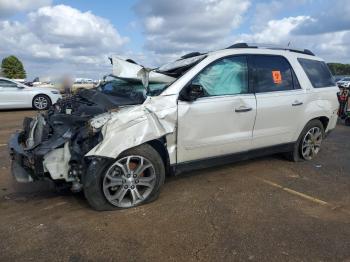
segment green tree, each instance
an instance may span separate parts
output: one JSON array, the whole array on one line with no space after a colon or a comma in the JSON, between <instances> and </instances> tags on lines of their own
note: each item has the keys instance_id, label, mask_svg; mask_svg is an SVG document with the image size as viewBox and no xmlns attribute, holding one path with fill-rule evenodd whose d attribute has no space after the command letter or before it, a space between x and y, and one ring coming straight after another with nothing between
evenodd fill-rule
<instances>
[{"instance_id":1,"label":"green tree","mask_svg":"<svg viewBox=\"0 0 350 262\"><path fill-rule=\"evenodd\" d=\"M350 64L332 63L328 63L328 65L333 75L350 75Z\"/></svg>"},{"instance_id":2,"label":"green tree","mask_svg":"<svg viewBox=\"0 0 350 262\"><path fill-rule=\"evenodd\" d=\"M16 57L12 55L3 59L2 62L1 67L2 73L5 77L13 79L22 79L26 78L26 73L23 66L22 62Z\"/></svg>"}]
</instances>

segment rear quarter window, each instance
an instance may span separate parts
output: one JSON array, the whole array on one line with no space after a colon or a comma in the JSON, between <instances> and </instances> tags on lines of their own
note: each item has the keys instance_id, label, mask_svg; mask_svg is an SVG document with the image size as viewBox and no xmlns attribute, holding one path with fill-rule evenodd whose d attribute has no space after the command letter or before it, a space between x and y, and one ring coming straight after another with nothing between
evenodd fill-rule
<instances>
[{"instance_id":1,"label":"rear quarter window","mask_svg":"<svg viewBox=\"0 0 350 262\"><path fill-rule=\"evenodd\" d=\"M318 61L309 59L298 58L298 60L305 72L314 88L322 88L326 87L335 86L335 82L333 77L326 63L322 61Z\"/></svg>"}]
</instances>

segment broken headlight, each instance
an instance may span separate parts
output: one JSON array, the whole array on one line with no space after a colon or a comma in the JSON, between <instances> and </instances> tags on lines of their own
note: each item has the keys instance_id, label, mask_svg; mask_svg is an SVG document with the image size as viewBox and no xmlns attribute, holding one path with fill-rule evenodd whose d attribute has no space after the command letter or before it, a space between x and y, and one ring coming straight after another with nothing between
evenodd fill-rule
<instances>
[{"instance_id":1,"label":"broken headlight","mask_svg":"<svg viewBox=\"0 0 350 262\"><path fill-rule=\"evenodd\" d=\"M108 112L103 114L102 114L95 117L91 119L89 124L92 129L92 132L95 133L99 132L104 125L110 120L111 116L112 115Z\"/></svg>"}]
</instances>

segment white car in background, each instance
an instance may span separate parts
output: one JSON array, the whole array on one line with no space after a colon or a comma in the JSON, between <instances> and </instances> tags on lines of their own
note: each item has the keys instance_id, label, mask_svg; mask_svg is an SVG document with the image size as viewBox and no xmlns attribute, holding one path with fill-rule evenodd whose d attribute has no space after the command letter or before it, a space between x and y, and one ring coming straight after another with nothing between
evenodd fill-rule
<instances>
[{"instance_id":1,"label":"white car in background","mask_svg":"<svg viewBox=\"0 0 350 262\"><path fill-rule=\"evenodd\" d=\"M48 109L50 105L56 103L57 100L62 97L58 91L54 89L50 88L30 87L10 79L6 78L0 77L0 109L5 109L28 108L33 108L39 110L44 110Z\"/></svg>"},{"instance_id":2,"label":"white car in background","mask_svg":"<svg viewBox=\"0 0 350 262\"><path fill-rule=\"evenodd\" d=\"M337 84L339 87L348 88L350 87L350 77L346 77L344 78L340 79L342 80L337 81Z\"/></svg>"}]
</instances>

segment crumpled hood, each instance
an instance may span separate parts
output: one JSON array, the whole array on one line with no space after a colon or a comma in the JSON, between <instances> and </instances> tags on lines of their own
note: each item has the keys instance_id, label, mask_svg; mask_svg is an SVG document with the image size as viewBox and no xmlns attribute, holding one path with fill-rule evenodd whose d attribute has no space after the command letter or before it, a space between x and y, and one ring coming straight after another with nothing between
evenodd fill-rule
<instances>
[{"instance_id":1,"label":"crumpled hood","mask_svg":"<svg viewBox=\"0 0 350 262\"><path fill-rule=\"evenodd\" d=\"M85 155L90 156L94 155L115 158L125 150L174 132L177 118L177 95L172 96L168 96L148 97L146 101L141 105L133 106L122 108L117 112L110 112L111 115L109 119L102 129L103 141Z\"/></svg>"},{"instance_id":2,"label":"crumpled hood","mask_svg":"<svg viewBox=\"0 0 350 262\"><path fill-rule=\"evenodd\" d=\"M132 105L138 104L142 104L144 100L145 99L141 96L137 97L123 96L117 96L107 95L100 92L94 89L81 89L83 90L79 91L77 95L90 102L104 107L105 109L109 109L114 108L117 106Z\"/></svg>"},{"instance_id":3,"label":"crumpled hood","mask_svg":"<svg viewBox=\"0 0 350 262\"><path fill-rule=\"evenodd\" d=\"M113 55L111 60L113 67L113 76L123 79L127 81L131 81L142 82L145 87L147 87L149 83L168 83L173 82L176 78L171 77L161 73L156 72L151 69L148 69L129 60L123 58L119 56Z\"/></svg>"}]
</instances>

